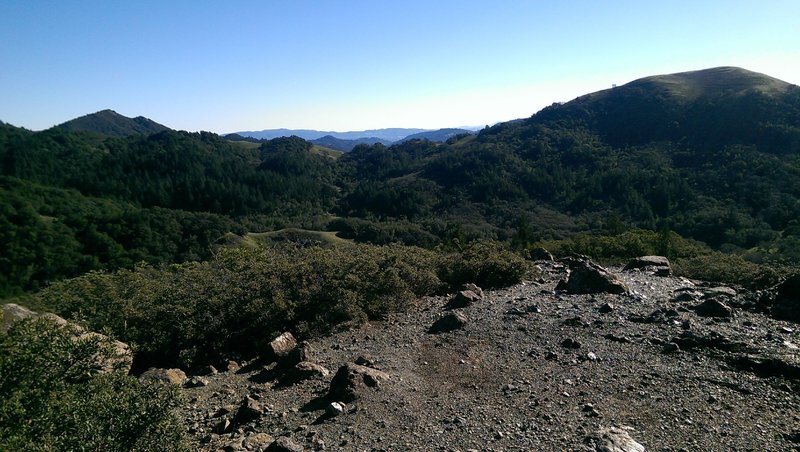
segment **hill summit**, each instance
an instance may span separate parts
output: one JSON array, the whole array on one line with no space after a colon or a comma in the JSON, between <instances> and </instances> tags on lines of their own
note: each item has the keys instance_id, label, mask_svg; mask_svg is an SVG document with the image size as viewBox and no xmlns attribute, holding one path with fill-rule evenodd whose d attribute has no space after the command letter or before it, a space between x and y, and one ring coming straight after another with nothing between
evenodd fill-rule
<instances>
[{"instance_id":1,"label":"hill summit","mask_svg":"<svg viewBox=\"0 0 800 452\"><path fill-rule=\"evenodd\" d=\"M163 125L142 116L138 116L134 118L130 118L120 114L110 109L106 109L97 112L79 117L61 124L56 127L72 131L77 131L92 132L110 136L114 136L118 137L136 135L149 135L170 129Z\"/></svg>"},{"instance_id":2,"label":"hill summit","mask_svg":"<svg viewBox=\"0 0 800 452\"><path fill-rule=\"evenodd\" d=\"M663 141L686 143L696 146L716 147L734 144L764 143L764 148L798 150L792 138L796 131L796 118L800 117L800 87L766 75L734 67L718 67L703 70L645 77L621 86L584 95L564 104L555 104L536 114L531 120L538 123L550 123L554 120L569 127L585 127L595 132L609 144L620 147L641 145L645 143Z\"/></svg>"}]
</instances>

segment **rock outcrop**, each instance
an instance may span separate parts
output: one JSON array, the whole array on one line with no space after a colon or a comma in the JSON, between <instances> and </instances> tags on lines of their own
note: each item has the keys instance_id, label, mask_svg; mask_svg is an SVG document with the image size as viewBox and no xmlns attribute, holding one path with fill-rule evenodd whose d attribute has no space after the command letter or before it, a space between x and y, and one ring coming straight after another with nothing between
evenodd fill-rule
<instances>
[{"instance_id":1,"label":"rock outcrop","mask_svg":"<svg viewBox=\"0 0 800 452\"><path fill-rule=\"evenodd\" d=\"M555 289L562 290L569 294L597 294L601 293L622 294L630 291L626 284L617 277L609 272L604 268L588 260L577 260L570 262L571 272L568 278L565 282L559 284Z\"/></svg>"},{"instance_id":2,"label":"rock outcrop","mask_svg":"<svg viewBox=\"0 0 800 452\"><path fill-rule=\"evenodd\" d=\"M10 303L2 306L2 331L7 331L14 322L28 318L48 318L58 325L63 326L71 325L77 333L76 339L96 339L100 342L109 344L111 348L111 353L96 356L92 368L99 373L108 373L117 370L126 373L130 372L133 360L133 355L129 346L121 341L113 340L102 334L85 330L78 325L73 324L52 313L38 313L17 304Z\"/></svg>"},{"instance_id":3,"label":"rock outcrop","mask_svg":"<svg viewBox=\"0 0 800 452\"><path fill-rule=\"evenodd\" d=\"M616 427L602 428L589 437L587 441L597 452L645 452L644 446L635 441L629 434L627 430Z\"/></svg>"},{"instance_id":4,"label":"rock outcrop","mask_svg":"<svg viewBox=\"0 0 800 452\"><path fill-rule=\"evenodd\" d=\"M471 290L462 290L457 293L453 296L445 307L447 309L458 309L467 307L481 299L481 296Z\"/></svg>"},{"instance_id":5,"label":"rock outcrop","mask_svg":"<svg viewBox=\"0 0 800 452\"><path fill-rule=\"evenodd\" d=\"M329 397L334 400L348 403L356 400L363 396L367 391L377 388L383 383L390 380L389 375L379 370L372 368L355 364L346 364L338 369L330 384Z\"/></svg>"},{"instance_id":6,"label":"rock outcrop","mask_svg":"<svg viewBox=\"0 0 800 452\"><path fill-rule=\"evenodd\" d=\"M671 276L671 266L668 258L661 256L640 256L629 261L623 269L624 271L638 269L652 269L657 276Z\"/></svg>"},{"instance_id":7,"label":"rock outcrop","mask_svg":"<svg viewBox=\"0 0 800 452\"><path fill-rule=\"evenodd\" d=\"M537 247L530 250L529 255L532 260L537 261L555 261L554 256L546 249L541 247Z\"/></svg>"},{"instance_id":8,"label":"rock outcrop","mask_svg":"<svg viewBox=\"0 0 800 452\"><path fill-rule=\"evenodd\" d=\"M289 332L284 332L269 343L266 350L265 357L272 360L279 360L286 357L299 345L293 335Z\"/></svg>"},{"instance_id":9,"label":"rock outcrop","mask_svg":"<svg viewBox=\"0 0 800 452\"><path fill-rule=\"evenodd\" d=\"M467 324L468 320L464 314L456 311L446 314L434 322L428 331L433 334L447 332L463 328Z\"/></svg>"},{"instance_id":10,"label":"rock outcrop","mask_svg":"<svg viewBox=\"0 0 800 452\"><path fill-rule=\"evenodd\" d=\"M776 299L772 308L772 315L777 318L796 322L800 322L800 274L796 274L783 281L777 288Z\"/></svg>"}]
</instances>

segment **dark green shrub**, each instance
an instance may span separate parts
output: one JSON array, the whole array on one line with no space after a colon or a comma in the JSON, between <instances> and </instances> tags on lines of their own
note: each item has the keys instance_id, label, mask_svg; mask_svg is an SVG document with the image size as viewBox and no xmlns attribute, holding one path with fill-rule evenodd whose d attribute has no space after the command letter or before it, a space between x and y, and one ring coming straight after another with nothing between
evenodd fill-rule
<instances>
[{"instance_id":1,"label":"dark green shrub","mask_svg":"<svg viewBox=\"0 0 800 452\"><path fill-rule=\"evenodd\" d=\"M666 255L671 259L693 257L710 252L709 248L701 243L684 238L673 232L667 231L658 232L647 230L636 229L615 235L601 235L579 234L564 240L546 241L535 244L537 246L542 246L557 256L564 256L574 254L586 255L602 262L617 263L623 262L631 258L646 255Z\"/></svg>"},{"instance_id":2,"label":"dark green shrub","mask_svg":"<svg viewBox=\"0 0 800 452\"><path fill-rule=\"evenodd\" d=\"M673 264L674 271L678 275L700 280L736 284L753 289L762 289L778 283L781 278L790 272L789 268L752 263L737 255L713 252L706 254L686 259L678 259Z\"/></svg>"},{"instance_id":3,"label":"dark green shrub","mask_svg":"<svg viewBox=\"0 0 800 452\"><path fill-rule=\"evenodd\" d=\"M460 255L452 255L453 260L445 270L442 276L444 280L454 285L466 283L474 283L482 287L491 288L504 287L519 283L527 276L533 276L534 272L533 264L509 250L498 242L479 240L470 243Z\"/></svg>"},{"instance_id":4,"label":"dark green shrub","mask_svg":"<svg viewBox=\"0 0 800 452\"><path fill-rule=\"evenodd\" d=\"M0 450L38 451L53 450L92 450L115 451L187 450L182 427L172 412L177 402L177 389L156 385L144 385L134 378L118 372L100 375L90 373L91 364L99 354L111 353L111 347L96 336L77 339L73 329L58 326L48 319L18 321L5 333L0 333Z\"/></svg>"},{"instance_id":5,"label":"dark green shrub","mask_svg":"<svg viewBox=\"0 0 800 452\"><path fill-rule=\"evenodd\" d=\"M403 310L412 305L419 296L439 291L443 285L437 275L442 256L434 252L414 247L390 246L346 245L328 248L283 245L266 248L222 248L211 262L185 264L159 268L145 265L111 274L93 273L54 285L38 294L38 302L66 317L84 320L92 329L108 328L116 336L135 347L137 354L134 366L171 365L192 366L227 357L250 357L259 353L259 347L282 331L290 330L303 336L327 334L341 323L383 318L387 313Z\"/></svg>"}]
</instances>

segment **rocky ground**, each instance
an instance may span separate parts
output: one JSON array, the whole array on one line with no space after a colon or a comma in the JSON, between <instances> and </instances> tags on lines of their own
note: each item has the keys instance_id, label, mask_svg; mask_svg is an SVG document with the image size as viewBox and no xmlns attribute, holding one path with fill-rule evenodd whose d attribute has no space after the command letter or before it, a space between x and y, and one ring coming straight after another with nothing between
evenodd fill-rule
<instances>
[{"instance_id":1,"label":"rocky ground","mask_svg":"<svg viewBox=\"0 0 800 452\"><path fill-rule=\"evenodd\" d=\"M657 450L800 450L800 324L775 319L758 310L757 294L670 276L656 276L652 268L624 271L620 268L608 269L623 282L621 293L569 294L575 290L558 281L567 279L568 265L542 261L543 278L502 290L490 291L453 303L450 297L425 297L415 309L348 331L311 341L290 364L302 358L332 371L308 365L301 372L267 360L191 379L186 385L184 414L190 433L199 450L262 450L337 450ZM456 310L464 315L448 331L433 333L428 330L453 304L467 305ZM366 367L350 366L350 374L337 377L347 387L330 393L332 377L342 365L357 362ZM272 350L274 361L284 352Z\"/></svg>"}]
</instances>

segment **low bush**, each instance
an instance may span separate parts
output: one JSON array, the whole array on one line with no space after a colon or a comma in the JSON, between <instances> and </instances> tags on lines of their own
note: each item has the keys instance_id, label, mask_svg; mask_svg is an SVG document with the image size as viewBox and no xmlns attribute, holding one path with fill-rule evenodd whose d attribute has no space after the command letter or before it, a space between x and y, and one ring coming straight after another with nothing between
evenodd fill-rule
<instances>
[{"instance_id":1,"label":"low bush","mask_svg":"<svg viewBox=\"0 0 800 452\"><path fill-rule=\"evenodd\" d=\"M534 244L537 246L542 246L556 255L561 256L576 254L586 255L603 262L612 263L619 263L631 258L646 255L662 255L671 259L693 257L710 252L710 248L699 242L684 238L672 231L664 231L660 232L636 229L615 235L601 235L579 234L564 240L545 241Z\"/></svg>"},{"instance_id":2,"label":"low bush","mask_svg":"<svg viewBox=\"0 0 800 452\"><path fill-rule=\"evenodd\" d=\"M112 334L136 348L136 367L178 365L189 367L225 358L246 358L258 354L261 346L282 331L289 330L303 336L326 334L342 323L383 318L387 313L407 309L422 295L437 292L445 286L436 274L442 266L442 256L432 251L412 247L394 246L345 245L329 248L282 245L262 248L224 248L209 262L157 267L145 265L115 273L90 273L81 277L55 284L37 295L37 304L53 310L66 317L86 322L91 329L108 329Z\"/></svg>"},{"instance_id":3,"label":"low bush","mask_svg":"<svg viewBox=\"0 0 800 452\"><path fill-rule=\"evenodd\" d=\"M136 379L118 372L106 374L92 374L91 368L98 356L112 353L111 345L95 336L76 339L76 332L68 327L61 327L48 319L16 321L6 333L0 333L0 450L18 451L83 450L122 451L189 450L183 434L183 428L173 413L178 399L177 389L157 384L143 385Z\"/></svg>"},{"instance_id":4,"label":"low bush","mask_svg":"<svg viewBox=\"0 0 800 452\"><path fill-rule=\"evenodd\" d=\"M483 240L479 240L470 243L462 253L452 255L452 260L445 269L442 278L451 284L456 285L471 282L483 287L492 288L504 287L518 283L525 277L534 275L534 265L498 242Z\"/></svg>"},{"instance_id":5,"label":"low bush","mask_svg":"<svg viewBox=\"0 0 800 452\"><path fill-rule=\"evenodd\" d=\"M758 264L748 261L737 255L714 252L690 258L676 260L673 264L674 271L678 275L700 280L711 281L738 285L752 289L762 289L775 285L784 277L792 272L791 268L782 266Z\"/></svg>"}]
</instances>

